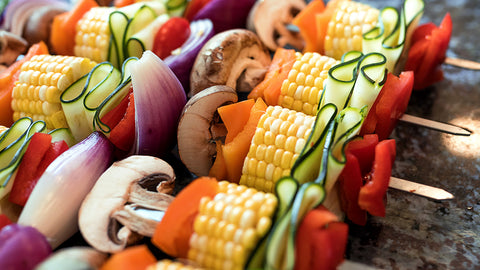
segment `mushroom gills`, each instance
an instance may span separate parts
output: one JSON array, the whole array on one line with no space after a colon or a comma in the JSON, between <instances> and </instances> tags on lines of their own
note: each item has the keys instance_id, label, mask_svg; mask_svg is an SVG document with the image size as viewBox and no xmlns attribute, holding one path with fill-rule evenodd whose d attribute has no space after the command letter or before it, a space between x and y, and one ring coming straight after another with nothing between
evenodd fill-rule
<instances>
[{"instance_id":1,"label":"mushroom gills","mask_svg":"<svg viewBox=\"0 0 480 270\"><path fill-rule=\"evenodd\" d=\"M193 96L187 103L181 115L177 131L178 151L180 158L189 171L198 176L204 176L208 174L216 155L216 140L224 141L226 134L226 129L217 112L217 108L237 101L238 97L236 92L233 88L223 85L217 85L208 88Z\"/></svg>"},{"instance_id":2,"label":"mushroom gills","mask_svg":"<svg viewBox=\"0 0 480 270\"><path fill-rule=\"evenodd\" d=\"M145 209L161 212L166 210L174 196L170 195L173 191L175 176L173 169L167 162L155 157L134 155L115 163L102 174L84 201L80 210L79 219L79 227L84 238L92 247L103 252L113 253L121 251L127 246L135 243L145 236L153 236L158 217L153 219L145 215Z\"/></svg>"}]
</instances>

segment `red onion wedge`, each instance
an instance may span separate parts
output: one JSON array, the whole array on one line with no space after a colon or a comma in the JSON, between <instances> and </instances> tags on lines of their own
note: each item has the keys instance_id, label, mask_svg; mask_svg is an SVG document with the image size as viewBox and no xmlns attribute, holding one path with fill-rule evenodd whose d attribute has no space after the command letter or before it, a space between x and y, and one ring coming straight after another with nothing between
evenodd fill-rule
<instances>
[{"instance_id":1,"label":"red onion wedge","mask_svg":"<svg viewBox=\"0 0 480 270\"><path fill-rule=\"evenodd\" d=\"M213 23L216 34L217 33L236 28L246 28L246 24L248 15L251 9L256 1L254 0L212 0L205 5L195 16L193 20L206 19L210 19Z\"/></svg>"},{"instance_id":2,"label":"red onion wedge","mask_svg":"<svg viewBox=\"0 0 480 270\"><path fill-rule=\"evenodd\" d=\"M202 19L190 23L191 34L186 41L181 47L178 54L175 53L164 59L165 64L172 70L179 80L184 88L185 92L188 92L189 86L190 74L197 55L206 42L214 35L213 24L209 19Z\"/></svg>"},{"instance_id":3,"label":"red onion wedge","mask_svg":"<svg viewBox=\"0 0 480 270\"><path fill-rule=\"evenodd\" d=\"M35 268L38 264L44 260L52 253L52 249L44 236L35 228L28 226L24 226L17 224L10 224L2 229L0 232L0 269L30 270Z\"/></svg>"},{"instance_id":4,"label":"red onion wedge","mask_svg":"<svg viewBox=\"0 0 480 270\"><path fill-rule=\"evenodd\" d=\"M68 1L56 0L38 0L34 1L28 0L13 0L9 2L4 11L4 19L1 28L5 29L14 34L21 36L24 30L24 26L32 15L43 7L50 6L58 8L63 9L67 11L71 9L71 5Z\"/></svg>"},{"instance_id":5,"label":"red onion wedge","mask_svg":"<svg viewBox=\"0 0 480 270\"><path fill-rule=\"evenodd\" d=\"M173 147L175 140L177 126L179 117L183 108L186 103L186 94L181 84L175 75L162 60L151 51L145 51L140 59L131 65L131 75L135 104L135 144L133 150L134 154L141 155L149 155L158 156Z\"/></svg>"},{"instance_id":6,"label":"red onion wedge","mask_svg":"<svg viewBox=\"0 0 480 270\"><path fill-rule=\"evenodd\" d=\"M38 182L26 204L19 218L18 223L24 225L33 226L46 236L48 241L53 248L55 248L74 234L78 229L78 212L82 202L101 174L105 171L112 161L112 157L113 147L107 138L102 134L98 132L94 132L85 139L72 147L61 155L50 164Z\"/></svg>"}]
</instances>

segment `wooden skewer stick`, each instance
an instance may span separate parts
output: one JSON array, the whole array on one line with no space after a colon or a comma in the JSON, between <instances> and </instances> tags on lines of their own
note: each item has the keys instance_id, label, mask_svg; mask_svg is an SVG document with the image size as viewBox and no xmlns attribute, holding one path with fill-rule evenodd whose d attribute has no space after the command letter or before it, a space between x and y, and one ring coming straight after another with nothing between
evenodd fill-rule
<instances>
[{"instance_id":1,"label":"wooden skewer stick","mask_svg":"<svg viewBox=\"0 0 480 270\"><path fill-rule=\"evenodd\" d=\"M410 123L422 126L428 128L447 133L454 135L469 136L470 136L472 132L468 129L450 124L439 122L418 117L406 114L404 114L399 120Z\"/></svg>"},{"instance_id":2,"label":"wooden skewer stick","mask_svg":"<svg viewBox=\"0 0 480 270\"><path fill-rule=\"evenodd\" d=\"M422 196L436 200L444 200L453 199L454 197L452 194L442 189L406 180L394 177L391 177L389 183L389 187L407 192Z\"/></svg>"},{"instance_id":3,"label":"wooden skewer stick","mask_svg":"<svg viewBox=\"0 0 480 270\"><path fill-rule=\"evenodd\" d=\"M444 62L446 64L462 68L474 70L480 70L480 63L469 60L456 58L448 57L447 57Z\"/></svg>"}]
</instances>

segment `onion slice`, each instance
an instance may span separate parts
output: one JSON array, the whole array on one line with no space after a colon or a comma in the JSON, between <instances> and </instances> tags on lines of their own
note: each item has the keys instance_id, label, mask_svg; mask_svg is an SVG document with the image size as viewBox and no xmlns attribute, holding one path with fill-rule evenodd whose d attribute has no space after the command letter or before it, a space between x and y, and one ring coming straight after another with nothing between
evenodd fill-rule
<instances>
[{"instance_id":1,"label":"onion slice","mask_svg":"<svg viewBox=\"0 0 480 270\"><path fill-rule=\"evenodd\" d=\"M56 8L63 9L67 11L71 9L71 4L68 3L68 1L56 0L38 0L34 1L26 0L14 0L9 2L4 11L5 17L2 26L3 29L6 29L10 32L17 35L22 36L25 24L34 12L38 11L39 8L46 6L55 6Z\"/></svg>"},{"instance_id":2,"label":"onion slice","mask_svg":"<svg viewBox=\"0 0 480 270\"><path fill-rule=\"evenodd\" d=\"M34 269L36 265L37 265L48 257L52 253L52 249L44 236L39 231L32 227L15 224L10 224L2 229L0 232L0 269L8 269L27 270Z\"/></svg>"},{"instance_id":3,"label":"onion slice","mask_svg":"<svg viewBox=\"0 0 480 270\"><path fill-rule=\"evenodd\" d=\"M213 23L216 34L217 33L236 28L246 28L246 24L248 15L256 0L244 0L240 1L236 0L212 0L205 5L195 16L193 20L206 19L210 19Z\"/></svg>"},{"instance_id":4,"label":"onion slice","mask_svg":"<svg viewBox=\"0 0 480 270\"><path fill-rule=\"evenodd\" d=\"M113 147L103 134L95 132L85 139L67 150L51 163L39 180L36 186L33 190L19 218L18 223L24 225L33 226L46 236L48 241L53 248L55 248L74 234L78 229L78 212L82 202L99 177L112 162Z\"/></svg>"},{"instance_id":5,"label":"onion slice","mask_svg":"<svg viewBox=\"0 0 480 270\"><path fill-rule=\"evenodd\" d=\"M147 50L143 54L139 60L131 65L131 76L135 101L135 144L133 150L134 154L141 155L151 155L156 156L169 150L174 144L177 126L179 117L183 108L186 103L186 94L181 84L175 75L161 59L152 52Z\"/></svg>"},{"instance_id":6,"label":"onion slice","mask_svg":"<svg viewBox=\"0 0 480 270\"><path fill-rule=\"evenodd\" d=\"M177 77L186 91L188 92L191 71L197 55L208 40L214 35L213 24L209 19L204 19L200 20L197 20L190 23L191 34L182 46L177 54L175 53L164 59L164 61Z\"/></svg>"}]
</instances>

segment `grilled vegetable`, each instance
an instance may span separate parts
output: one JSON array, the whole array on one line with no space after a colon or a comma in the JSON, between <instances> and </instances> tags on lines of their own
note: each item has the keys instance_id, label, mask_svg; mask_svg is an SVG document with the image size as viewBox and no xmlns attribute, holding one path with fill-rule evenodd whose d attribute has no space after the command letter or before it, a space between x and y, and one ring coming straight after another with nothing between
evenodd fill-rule
<instances>
[{"instance_id":1,"label":"grilled vegetable","mask_svg":"<svg viewBox=\"0 0 480 270\"><path fill-rule=\"evenodd\" d=\"M319 107L320 98L321 98L324 87L324 83L328 76L328 71L339 62L332 58L315 53L308 52L302 55L303 54L296 52L297 59L289 72L287 80L284 81L281 88L281 92L278 101L278 105L310 115L315 115Z\"/></svg>"},{"instance_id":2,"label":"grilled vegetable","mask_svg":"<svg viewBox=\"0 0 480 270\"><path fill-rule=\"evenodd\" d=\"M108 48L110 41L110 30L108 24L109 15L115 9L107 7L93 7L77 22L77 31L75 37L74 55L75 55L89 58L97 62L102 62L107 60Z\"/></svg>"},{"instance_id":3,"label":"grilled vegetable","mask_svg":"<svg viewBox=\"0 0 480 270\"><path fill-rule=\"evenodd\" d=\"M259 242L270 230L273 223L273 218L278 202L275 195L225 181L218 182L213 178L199 178L184 189L168 208L163 219L159 224L152 240L157 246L168 249L170 254L178 252L172 249L178 249L185 238L189 239L187 256L194 264L207 269L244 269L249 258ZM174 225L179 222L173 216L181 216L180 218L183 228L175 228L168 225ZM188 216L177 212L182 208L186 209ZM188 194L190 198L184 197ZM184 236L185 232L190 233Z\"/></svg>"},{"instance_id":4,"label":"grilled vegetable","mask_svg":"<svg viewBox=\"0 0 480 270\"><path fill-rule=\"evenodd\" d=\"M30 117L34 120L42 120L46 122L48 129L68 127L60 102L60 96L67 87L92 69L95 63L86 58L66 56L38 55L33 57L22 65L18 81L13 89L12 96L13 121L16 121L23 117Z\"/></svg>"},{"instance_id":5,"label":"grilled vegetable","mask_svg":"<svg viewBox=\"0 0 480 270\"><path fill-rule=\"evenodd\" d=\"M361 3L352 1L342 1L339 5L333 15L331 20L328 24L327 33L325 37L325 54L336 59L340 59L344 53L354 50L358 51L362 51L362 34L372 29L378 22L380 11L377 9Z\"/></svg>"},{"instance_id":6,"label":"grilled vegetable","mask_svg":"<svg viewBox=\"0 0 480 270\"><path fill-rule=\"evenodd\" d=\"M250 148L244 163L240 184L250 186L262 191L273 192L278 179L289 174L292 167L304 147L307 140L310 135L315 118L298 112L277 106L275 107L270 106L260 120L252 140Z\"/></svg>"},{"instance_id":7,"label":"grilled vegetable","mask_svg":"<svg viewBox=\"0 0 480 270\"><path fill-rule=\"evenodd\" d=\"M203 268L193 267L195 266L186 265L181 262L172 261L167 259L163 259L152 265L148 266L146 270L199 270Z\"/></svg>"},{"instance_id":8,"label":"grilled vegetable","mask_svg":"<svg viewBox=\"0 0 480 270\"><path fill-rule=\"evenodd\" d=\"M87 57L97 62L110 61L115 67L119 68L127 58L131 56L141 57L143 51L152 49L153 45L153 35L168 18L164 4L157 1L148 1L150 2L137 3L120 8L108 7L94 7L84 14L77 24L77 31L75 37L74 55L78 56Z\"/></svg>"}]
</instances>

